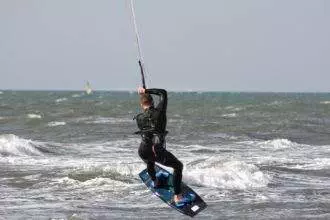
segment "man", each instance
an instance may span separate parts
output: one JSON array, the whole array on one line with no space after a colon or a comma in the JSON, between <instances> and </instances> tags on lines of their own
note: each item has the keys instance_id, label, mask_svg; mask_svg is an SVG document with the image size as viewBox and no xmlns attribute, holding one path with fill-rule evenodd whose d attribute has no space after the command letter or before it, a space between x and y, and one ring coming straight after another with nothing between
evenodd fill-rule
<instances>
[{"instance_id":1,"label":"man","mask_svg":"<svg viewBox=\"0 0 330 220\"><path fill-rule=\"evenodd\" d=\"M165 142L167 117L166 119L167 99L167 92L163 89L146 89L139 87L138 92L140 95L140 104L143 112L135 116L139 130L139 131L135 133L141 134L142 140L138 151L139 155L146 164L147 162L147 171L152 180L155 188L158 184L156 177L156 174L154 166L156 162L172 168L174 169L173 177L174 193L175 194L173 199L176 204L184 203L184 198L182 197L181 190L182 173L183 165L175 156L164 148ZM159 96L159 102L155 108L153 99L151 95Z\"/></svg>"}]
</instances>

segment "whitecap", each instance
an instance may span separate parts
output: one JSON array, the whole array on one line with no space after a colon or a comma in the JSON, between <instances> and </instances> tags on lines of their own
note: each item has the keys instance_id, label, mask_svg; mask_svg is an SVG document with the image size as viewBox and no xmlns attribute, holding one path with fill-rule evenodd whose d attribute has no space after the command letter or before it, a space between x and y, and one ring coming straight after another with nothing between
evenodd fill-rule
<instances>
[{"instance_id":1,"label":"whitecap","mask_svg":"<svg viewBox=\"0 0 330 220\"><path fill-rule=\"evenodd\" d=\"M69 100L66 98L58 98L60 99L56 99L56 101L57 103Z\"/></svg>"},{"instance_id":2,"label":"whitecap","mask_svg":"<svg viewBox=\"0 0 330 220\"><path fill-rule=\"evenodd\" d=\"M233 118L237 117L237 114L235 113L230 113L226 114L223 114L222 117L229 118Z\"/></svg>"},{"instance_id":3,"label":"whitecap","mask_svg":"<svg viewBox=\"0 0 330 220\"><path fill-rule=\"evenodd\" d=\"M50 127L62 126L66 125L66 122L58 121L51 121L53 122L49 122L47 125Z\"/></svg>"},{"instance_id":4,"label":"whitecap","mask_svg":"<svg viewBox=\"0 0 330 220\"><path fill-rule=\"evenodd\" d=\"M241 107L229 106L225 107L226 110L235 111L238 112L236 111L240 111L243 109ZM219 110L222 108L220 107L216 108Z\"/></svg>"},{"instance_id":5,"label":"whitecap","mask_svg":"<svg viewBox=\"0 0 330 220\"><path fill-rule=\"evenodd\" d=\"M27 117L31 119L41 119L42 117L42 115L36 114L27 114Z\"/></svg>"},{"instance_id":6,"label":"whitecap","mask_svg":"<svg viewBox=\"0 0 330 220\"><path fill-rule=\"evenodd\" d=\"M321 101L320 104L330 104L330 101Z\"/></svg>"},{"instance_id":7,"label":"whitecap","mask_svg":"<svg viewBox=\"0 0 330 220\"><path fill-rule=\"evenodd\" d=\"M208 133L207 136L214 138L219 138L227 140L237 140L240 138L237 136L235 136L224 133Z\"/></svg>"},{"instance_id":8,"label":"whitecap","mask_svg":"<svg viewBox=\"0 0 330 220\"><path fill-rule=\"evenodd\" d=\"M181 124L185 122L187 122L183 119L172 119L172 118L168 120L170 124L171 123L181 123Z\"/></svg>"},{"instance_id":9,"label":"whitecap","mask_svg":"<svg viewBox=\"0 0 330 220\"><path fill-rule=\"evenodd\" d=\"M77 123L83 122L87 124L113 124L124 123L128 123L133 121L133 119L128 118L124 118L106 117L102 117L98 116L96 117L85 117L76 119L75 122L79 122Z\"/></svg>"},{"instance_id":10,"label":"whitecap","mask_svg":"<svg viewBox=\"0 0 330 220\"><path fill-rule=\"evenodd\" d=\"M330 158L316 158L314 159L309 161L308 163L304 164L299 164L292 167L292 168L306 170L325 170L330 169Z\"/></svg>"},{"instance_id":11,"label":"whitecap","mask_svg":"<svg viewBox=\"0 0 330 220\"><path fill-rule=\"evenodd\" d=\"M59 178L54 180L54 182L46 184L48 185L43 187L59 188L63 189L63 187L72 190L87 191L85 190L96 193L97 191L104 192L104 190L112 191L120 193L123 188L128 186L124 183L120 181L112 180L113 179L99 177L85 181L81 181L72 179L68 177L62 177L64 178ZM42 186L42 184L39 185Z\"/></svg>"},{"instance_id":12,"label":"whitecap","mask_svg":"<svg viewBox=\"0 0 330 220\"><path fill-rule=\"evenodd\" d=\"M291 141L287 139L274 139L272 140L264 141L260 143L257 143L257 146L261 148L264 148L276 150L282 149L291 148L299 146L299 144Z\"/></svg>"},{"instance_id":13,"label":"whitecap","mask_svg":"<svg viewBox=\"0 0 330 220\"><path fill-rule=\"evenodd\" d=\"M72 97L74 98L78 98L82 96L82 94L73 94Z\"/></svg>"},{"instance_id":14,"label":"whitecap","mask_svg":"<svg viewBox=\"0 0 330 220\"><path fill-rule=\"evenodd\" d=\"M274 101L270 103L269 103L265 105L274 106L279 106L283 104L283 101L279 101L278 100Z\"/></svg>"},{"instance_id":15,"label":"whitecap","mask_svg":"<svg viewBox=\"0 0 330 220\"><path fill-rule=\"evenodd\" d=\"M134 179L133 177L137 175L141 169L137 169L141 167L132 164L122 163L121 161L121 163L109 165L103 166L105 165L99 165L97 166L93 164L85 164L70 171L69 170L68 176L69 178L80 181L81 182L85 182L93 179L102 178L107 178L112 180L121 182L126 183L131 183Z\"/></svg>"}]
</instances>

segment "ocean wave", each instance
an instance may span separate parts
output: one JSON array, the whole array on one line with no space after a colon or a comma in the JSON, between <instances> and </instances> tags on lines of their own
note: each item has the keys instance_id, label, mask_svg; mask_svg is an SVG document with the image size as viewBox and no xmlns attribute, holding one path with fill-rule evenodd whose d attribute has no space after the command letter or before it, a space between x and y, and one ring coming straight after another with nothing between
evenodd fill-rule
<instances>
[{"instance_id":1,"label":"ocean wave","mask_svg":"<svg viewBox=\"0 0 330 220\"><path fill-rule=\"evenodd\" d=\"M39 143L24 139L12 134L6 134L4 135L0 135L0 155L7 156L39 156L44 154L37 148L40 143Z\"/></svg>"},{"instance_id":2,"label":"ocean wave","mask_svg":"<svg viewBox=\"0 0 330 220\"><path fill-rule=\"evenodd\" d=\"M30 113L32 114L27 114L27 118L32 119L41 119L42 117L42 115L38 114L34 114Z\"/></svg>"},{"instance_id":3,"label":"ocean wave","mask_svg":"<svg viewBox=\"0 0 330 220\"><path fill-rule=\"evenodd\" d=\"M320 104L330 104L330 101L321 101Z\"/></svg>"},{"instance_id":4,"label":"ocean wave","mask_svg":"<svg viewBox=\"0 0 330 220\"><path fill-rule=\"evenodd\" d=\"M233 189L240 189L242 190L250 188L255 188L266 187L269 182L270 182L271 178L270 176L260 171L258 167L252 164L249 164L242 161L231 161L223 162L218 158L213 157L204 161L201 161L191 166L187 166L187 170L184 175L185 181L198 185L218 188Z\"/></svg>"},{"instance_id":5,"label":"ocean wave","mask_svg":"<svg viewBox=\"0 0 330 220\"><path fill-rule=\"evenodd\" d=\"M89 165L85 166L71 170L68 174L69 178L83 182L93 179L100 178L108 178L112 180L118 181L126 183L132 183L134 178L137 174L140 171L134 167L127 164L119 164L121 165L113 166L115 165L110 166L110 165L105 166L99 165L101 166Z\"/></svg>"},{"instance_id":6,"label":"ocean wave","mask_svg":"<svg viewBox=\"0 0 330 220\"><path fill-rule=\"evenodd\" d=\"M61 177L63 178L58 178L53 180L52 182L40 183L34 186L36 188L38 187L55 189L57 188L63 190L63 188L66 188L70 190L77 190L82 192L83 193L96 193L94 194L104 193L105 191L109 192L111 191L114 193L118 194L122 194L122 190L126 187L127 187L127 184L123 182L114 180L107 178L99 177L83 181L76 180L69 177Z\"/></svg>"},{"instance_id":7,"label":"ocean wave","mask_svg":"<svg viewBox=\"0 0 330 220\"><path fill-rule=\"evenodd\" d=\"M51 182L42 182L34 186L36 188L42 187L45 188L61 188L61 189L65 188L82 191L86 190L94 193L98 192L111 191L115 193L122 194L124 188L129 187L129 188L138 186L139 187L142 185L138 178L138 173L142 170L146 168L145 164L141 162L133 164L123 163L119 163L110 165L100 164L91 164L88 162L87 164L83 164L73 169L72 168L66 171L66 175L58 178L54 178Z\"/></svg>"},{"instance_id":8,"label":"ocean wave","mask_svg":"<svg viewBox=\"0 0 330 220\"><path fill-rule=\"evenodd\" d=\"M92 150L99 153L122 153L120 154L129 153L133 153L131 152L137 149L133 148L128 148L128 146L139 146L140 143L140 139L138 138L128 138L130 139L122 140L117 140L104 142L98 143L90 143L83 145L90 149L94 149Z\"/></svg>"},{"instance_id":9,"label":"ocean wave","mask_svg":"<svg viewBox=\"0 0 330 220\"><path fill-rule=\"evenodd\" d=\"M49 122L47 125L50 127L53 127L66 125L66 122L55 121L51 121L53 122Z\"/></svg>"},{"instance_id":10,"label":"ocean wave","mask_svg":"<svg viewBox=\"0 0 330 220\"><path fill-rule=\"evenodd\" d=\"M77 123L94 124L111 124L126 123L134 121L132 120L134 119L124 118L107 117L103 117L97 116L95 117L93 116L89 117L86 117L78 118L74 121Z\"/></svg>"},{"instance_id":11,"label":"ocean wave","mask_svg":"<svg viewBox=\"0 0 330 220\"><path fill-rule=\"evenodd\" d=\"M208 133L207 136L214 138L221 138L227 140L237 140L240 138L237 136L235 136L224 133Z\"/></svg>"}]
</instances>

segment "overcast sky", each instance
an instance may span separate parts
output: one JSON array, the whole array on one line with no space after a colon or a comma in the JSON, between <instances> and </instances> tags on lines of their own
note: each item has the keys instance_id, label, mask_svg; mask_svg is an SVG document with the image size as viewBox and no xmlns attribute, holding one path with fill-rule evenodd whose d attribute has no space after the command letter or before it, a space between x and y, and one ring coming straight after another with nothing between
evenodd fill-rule
<instances>
[{"instance_id":1,"label":"overcast sky","mask_svg":"<svg viewBox=\"0 0 330 220\"><path fill-rule=\"evenodd\" d=\"M252 91L315 92L330 92L330 1L325 0L135 0L135 7L143 54L148 77L147 87L161 87L170 90ZM134 90L140 83L140 75L137 60L137 49L129 4L129 0L0 0L0 89L60 89L81 90L88 79L94 89L111 90Z\"/></svg>"}]
</instances>

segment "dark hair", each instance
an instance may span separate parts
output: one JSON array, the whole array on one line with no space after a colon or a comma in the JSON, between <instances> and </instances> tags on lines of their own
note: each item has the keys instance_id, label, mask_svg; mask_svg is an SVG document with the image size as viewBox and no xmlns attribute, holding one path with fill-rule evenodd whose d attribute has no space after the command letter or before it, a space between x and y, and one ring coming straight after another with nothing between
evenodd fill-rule
<instances>
[{"instance_id":1,"label":"dark hair","mask_svg":"<svg viewBox=\"0 0 330 220\"><path fill-rule=\"evenodd\" d=\"M153 105L153 99L151 95L147 93L143 93L145 94L141 94L140 97L140 103L143 105Z\"/></svg>"}]
</instances>

